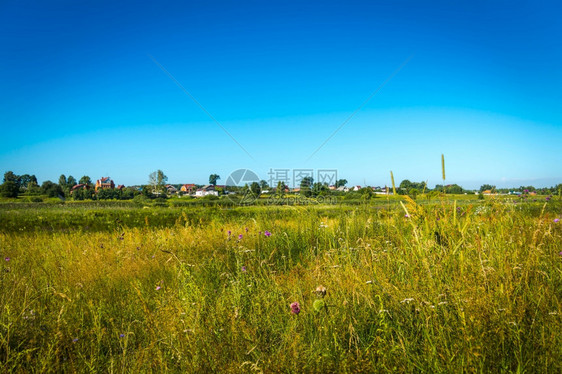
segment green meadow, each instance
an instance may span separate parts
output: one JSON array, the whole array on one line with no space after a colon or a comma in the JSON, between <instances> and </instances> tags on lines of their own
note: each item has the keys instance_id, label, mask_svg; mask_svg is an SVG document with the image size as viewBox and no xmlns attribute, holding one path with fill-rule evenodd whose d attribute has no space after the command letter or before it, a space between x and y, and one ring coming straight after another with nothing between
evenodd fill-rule
<instances>
[{"instance_id":1,"label":"green meadow","mask_svg":"<svg viewBox=\"0 0 562 374\"><path fill-rule=\"evenodd\" d=\"M474 372L562 372L562 202L558 197L526 201L498 196L479 200L475 197L460 196L425 199L379 197L354 204L316 204L277 206L229 206L225 204L144 206L114 202L101 204L0 203L0 372L187 372L262 373L281 372L424 372L429 373Z\"/></svg>"}]
</instances>

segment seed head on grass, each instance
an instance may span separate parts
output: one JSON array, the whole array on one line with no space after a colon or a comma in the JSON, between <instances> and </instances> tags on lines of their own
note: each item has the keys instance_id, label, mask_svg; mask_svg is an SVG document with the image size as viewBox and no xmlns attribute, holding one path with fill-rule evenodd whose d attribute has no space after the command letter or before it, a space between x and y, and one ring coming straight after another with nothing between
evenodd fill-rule
<instances>
[{"instance_id":1,"label":"seed head on grass","mask_svg":"<svg viewBox=\"0 0 562 374\"><path fill-rule=\"evenodd\" d=\"M446 178L445 171L445 165L444 154L441 155L442 171L442 178L444 182Z\"/></svg>"},{"instance_id":2,"label":"seed head on grass","mask_svg":"<svg viewBox=\"0 0 562 374\"><path fill-rule=\"evenodd\" d=\"M327 292L325 287L321 285L316 288L315 292L318 296L323 298L326 294Z\"/></svg>"}]
</instances>

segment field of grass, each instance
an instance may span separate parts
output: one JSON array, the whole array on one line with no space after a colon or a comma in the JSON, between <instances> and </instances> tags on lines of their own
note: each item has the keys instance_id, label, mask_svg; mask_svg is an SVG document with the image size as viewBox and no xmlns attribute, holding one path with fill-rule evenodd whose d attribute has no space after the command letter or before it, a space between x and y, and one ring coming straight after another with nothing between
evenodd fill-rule
<instances>
[{"instance_id":1,"label":"field of grass","mask_svg":"<svg viewBox=\"0 0 562 374\"><path fill-rule=\"evenodd\" d=\"M562 203L558 200L515 203L509 199L416 202L380 199L375 203L345 206L211 207L172 208L156 207L66 205L54 206L0 205L0 372L300 372L562 372Z\"/></svg>"}]
</instances>

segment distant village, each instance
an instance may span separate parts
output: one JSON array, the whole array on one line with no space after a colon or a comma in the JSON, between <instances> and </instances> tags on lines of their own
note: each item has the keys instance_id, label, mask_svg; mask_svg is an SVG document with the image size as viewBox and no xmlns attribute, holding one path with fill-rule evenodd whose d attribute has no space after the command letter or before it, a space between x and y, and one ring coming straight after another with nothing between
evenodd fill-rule
<instances>
[{"instance_id":1,"label":"distant village","mask_svg":"<svg viewBox=\"0 0 562 374\"><path fill-rule=\"evenodd\" d=\"M216 183L220 176L212 173L209 178L209 184L203 185L194 183L176 184L167 183L167 179L162 170L150 174L149 184L126 186L122 184L116 184L110 176L98 178L94 184L89 176L84 176L77 181L74 177L61 175L57 183L48 180L39 185L36 176L27 174L17 175L11 171L5 172L3 182L0 186L0 193L3 197L36 196L71 198L75 200L94 199L100 200L109 199L132 199L138 196L145 198L162 198L175 197L215 199L227 195L245 195L250 191L254 196L267 195L301 195L305 197L313 197L334 195L352 199L356 197L369 198L379 195L408 195L414 198L419 195L429 196L442 193L448 194L505 195L512 195L530 197L537 195L559 195L562 191L562 184L547 188L536 188L532 186L521 186L517 188L497 188L492 185L484 184L477 190L467 190L456 184L437 185L432 189L428 188L425 182L413 182L405 179L395 186L363 186L359 185L347 186L348 181L344 179L336 180L334 184L315 182L312 177L304 177L297 186L290 187L282 180L272 186L265 180L253 181L241 186L221 185Z\"/></svg>"}]
</instances>

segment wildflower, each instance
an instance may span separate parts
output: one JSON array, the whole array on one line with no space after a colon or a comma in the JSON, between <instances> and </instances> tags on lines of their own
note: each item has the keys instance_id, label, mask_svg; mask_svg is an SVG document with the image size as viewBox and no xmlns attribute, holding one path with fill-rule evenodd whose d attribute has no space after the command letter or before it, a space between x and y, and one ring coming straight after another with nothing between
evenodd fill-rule
<instances>
[{"instance_id":1,"label":"wildflower","mask_svg":"<svg viewBox=\"0 0 562 374\"><path fill-rule=\"evenodd\" d=\"M409 214L405 214L405 218L409 218L411 216Z\"/></svg>"},{"instance_id":2,"label":"wildflower","mask_svg":"<svg viewBox=\"0 0 562 374\"><path fill-rule=\"evenodd\" d=\"M5 257L5 261L7 261L7 262L11 260L11 258L9 257Z\"/></svg>"},{"instance_id":3,"label":"wildflower","mask_svg":"<svg viewBox=\"0 0 562 374\"><path fill-rule=\"evenodd\" d=\"M548 201L550 200L550 196L548 196L545 198L547 202Z\"/></svg>"},{"instance_id":4,"label":"wildflower","mask_svg":"<svg viewBox=\"0 0 562 374\"><path fill-rule=\"evenodd\" d=\"M75 338L72 340L75 344L79 339L78 338Z\"/></svg>"},{"instance_id":5,"label":"wildflower","mask_svg":"<svg viewBox=\"0 0 562 374\"><path fill-rule=\"evenodd\" d=\"M264 233L264 234L266 237L270 237L271 235L271 234L267 229Z\"/></svg>"},{"instance_id":6,"label":"wildflower","mask_svg":"<svg viewBox=\"0 0 562 374\"><path fill-rule=\"evenodd\" d=\"M250 230L246 227L245 230L246 233Z\"/></svg>"},{"instance_id":7,"label":"wildflower","mask_svg":"<svg viewBox=\"0 0 562 374\"><path fill-rule=\"evenodd\" d=\"M298 315L300 312L301 311L300 306L298 302L294 302L290 304L291 309L291 313Z\"/></svg>"},{"instance_id":8,"label":"wildflower","mask_svg":"<svg viewBox=\"0 0 562 374\"><path fill-rule=\"evenodd\" d=\"M156 286L155 290L157 290L157 291L161 289L161 286Z\"/></svg>"},{"instance_id":9,"label":"wildflower","mask_svg":"<svg viewBox=\"0 0 562 374\"><path fill-rule=\"evenodd\" d=\"M246 266L242 266L241 269L242 272L246 272L247 270Z\"/></svg>"},{"instance_id":10,"label":"wildflower","mask_svg":"<svg viewBox=\"0 0 562 374\"><path fill-rule=\"evenodd\" d=\"M560 220L561 219L555 218L554 221L554 223L558 223Z\"/></svg>"},{"instance_id":11,"label":"wildflower","mask_svg":"<svg viewBox=\"0 0 562 374\"><path fill-rule=\"evenodd\" d=\"M124 335L123 333L119 335L120 338L124 338L125 337L125 333Z\"/></svg>"},{"instance_id":12,"label":"wildflower","mask_svg":"<svg viewBox=\"0 0 562 374\"><path fill-rule=\"evenodd\" d=\"M228 234L230 237L231 233L231 230L228 230Z\"/></svg>"},{"instance_id":13,"label":"wildflower","mask_svg":"<svg viewBox=\"0 0 562 374\"><path fill-rule=\"evenodd\" d=\"M243 236L244 235L240 234L239 233L238 240L242 240Z\"/></svg>"}]
</instances>

